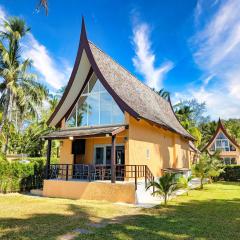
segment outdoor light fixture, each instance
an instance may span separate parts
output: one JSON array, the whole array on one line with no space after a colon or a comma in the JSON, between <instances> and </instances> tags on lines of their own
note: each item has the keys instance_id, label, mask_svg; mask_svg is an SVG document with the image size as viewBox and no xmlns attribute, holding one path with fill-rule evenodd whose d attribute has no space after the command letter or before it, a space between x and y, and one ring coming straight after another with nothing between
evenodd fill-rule
<instances>
[{"instance_id":1,"label":"outdoor light fixture","mask_svg":"<svg viewBox=\"0 0 240 240\"><path fill-rule=\"evenodd\" d=\"M68 138L72 141L74 139L73 136L71 136Z\"/></svg>"}]
</instances>

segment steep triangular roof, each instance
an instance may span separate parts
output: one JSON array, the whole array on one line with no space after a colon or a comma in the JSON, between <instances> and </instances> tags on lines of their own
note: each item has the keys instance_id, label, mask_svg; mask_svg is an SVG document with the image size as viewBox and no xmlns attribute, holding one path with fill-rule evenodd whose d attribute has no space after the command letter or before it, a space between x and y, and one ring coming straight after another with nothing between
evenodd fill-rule
<instances>
[{"instance_id":1,"label":"steep triangular roof","mask_svg":"<svg viewBox=\"0 0 240 240\"><path fill-rule=\"evenodd\" d=\"M62 119L66 116L73 107L78 97L79 97L91 75L94 72L103 85L112 96L123 112L124 110L134 117L138 119L144 119L171 131L178 133L183 136L192 139L193 138L182 126L178 120L172 108L171 102L164 99L147 86L145 85L105 53L92 43L88 41L85 28L84 21L83 19L79 48L77 56L71 76L63 96L48 122L48 124L55 126L59 124ZM81 76L84 75L85 79L80 79Z\"/></svg>"},{"instance_id":2,"label":"steep triangular roof","mask_svg":"<svg viewBox=\"0 0 240 240\"><path fill-rule=\"evenodd\" d=\"M227 138L228 138L231 143L237 147L240 147L236 140L232 137L230 135L225 128L220 118L219 117L218 124L216 130L214 134L207 144L203 149L202 151L206 150L213 142L217 136L220 131L222 131Z\"/></svg>"}]
</instances>

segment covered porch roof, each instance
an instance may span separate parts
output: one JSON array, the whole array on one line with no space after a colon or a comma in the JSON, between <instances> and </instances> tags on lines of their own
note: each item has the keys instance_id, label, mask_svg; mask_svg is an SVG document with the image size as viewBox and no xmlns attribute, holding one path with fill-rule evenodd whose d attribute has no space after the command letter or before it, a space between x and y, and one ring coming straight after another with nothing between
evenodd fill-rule
<instances>
[{"instance_id":1,"label":"covered porch roof","mask_svg":"<svg viewBox=\"0 0 240 240\"><path fill-rule=\"evenodd\" d=\"M42 138L47 140L56 139L66 139L71 137L76 138L96 137L106 136L107 134L110 136L116 135L117 134L125 130L126 129L128 129L128 125L110 125L106 126L102 126L88 127L75 128L67 129L63 129L55 131L53 131L46 135L42 136Z\"/></svg>"}]
</instances>

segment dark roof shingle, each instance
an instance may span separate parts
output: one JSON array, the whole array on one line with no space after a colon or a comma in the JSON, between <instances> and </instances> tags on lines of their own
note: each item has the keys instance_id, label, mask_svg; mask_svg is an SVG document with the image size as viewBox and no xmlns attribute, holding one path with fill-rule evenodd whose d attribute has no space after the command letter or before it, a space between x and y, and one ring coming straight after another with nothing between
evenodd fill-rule
<instances>
[{"instance_id":1,"label":"dark roof shingle","mask_svg":"<svg viewBox=\"0 0 240 240\"><path fill-rule=\"evenodd\" d=\"M149 87L144 84L135 77L129 72L96 46L93 43L89 42L90 48L93 55L95 61L98 67L105 79L109 85L114 91L123 101L143 118L151 121L161 125L186 137L193 139L193 137L185 130L176 117L174 113L170 102L164 99L156 93Z\"/></svg>"}]
</instances>

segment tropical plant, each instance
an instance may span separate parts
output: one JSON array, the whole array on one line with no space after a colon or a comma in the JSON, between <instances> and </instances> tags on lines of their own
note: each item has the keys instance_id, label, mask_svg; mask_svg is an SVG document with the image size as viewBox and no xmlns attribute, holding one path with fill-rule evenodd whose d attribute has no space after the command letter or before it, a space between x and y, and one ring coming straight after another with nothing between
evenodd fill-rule
<instances>
[{"instance_id":1,"label":"tropical plant","mask_svg":"<svg viewBox=\"0 0 240 240\"><path fill-rule=\"evenodd\" d=\"M150 182L146 189L148 190L151 187L155 188L152 194L155 195L163 196L164 200L164 205L166 205L168 200L168 198L172 193L180 188L180 187L176 178L176 174L172 174L166 173L156 181L154 181Z\"/></svg>"},{"instance_id":2,"label":"tropical plant","mask_svg":"<svg viewBox=\"0 0 240 240\"><path fill-rule=\"evenodd\" d=\"M192 166L192 171L193 175L200 178L200 189L203 189L203 183L204 179L209 178L210 182L212 179L212 177L216 177L220 175L223 170L223 167L219 159L216 154L212 156L207 153L202 153L200 156L199 161Z\"/></svg>"},{"instance_id":3,"label":"tropical plant","mask_svg":"<svg viewBox=\"0 0 240 240\"><path fill-rule=\"evenodd\" d=\"M1 132L5 122L23 121L23 118L36 117L38 113L38 107L42 105L43 101L47 95L47 89L36 81L36 76L28 71L31 66L31 59L23 59L21 55L21 50L20 41L27 33L29 29L23 20L15 17L13 17L3 21L3 29L0 33L0 79L2 80L0 84L0 91L1 95L0 100L0 104L3 109L1 125ZM7 151L9 135L6 133L6 143L4 149L5 154ZM16 122L16 126L19 124Z\"/></svg>"},{"instance_id":4,"label":"tropical plant","mask_svg":"<svg viewBox=\"0 0 240 240\"><path fill-rule=\"evenodd\" d=\"M185 176L181 176L178 180L179 189L180 188L186 189L186 194L188 195L190 181L192 180L192 176L187 177Z\"/></svg>"}]
</instances>

